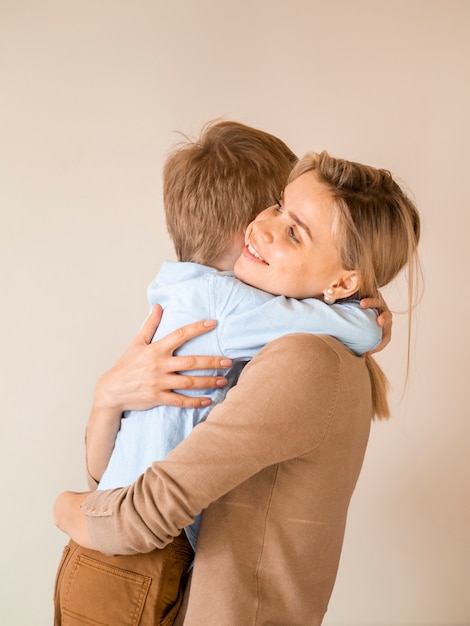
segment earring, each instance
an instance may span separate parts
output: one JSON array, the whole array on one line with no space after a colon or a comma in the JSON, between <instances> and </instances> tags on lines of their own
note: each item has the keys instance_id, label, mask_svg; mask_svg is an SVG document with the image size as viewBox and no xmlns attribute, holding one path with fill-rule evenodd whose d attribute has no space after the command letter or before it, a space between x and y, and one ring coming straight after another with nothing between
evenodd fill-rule
<instances>
[{"instance_id":1,"label":"earring","mask_svg":"<svg viewBox=\"0 0 470 626\"><path fill-rule=\"evenodd\" d=\"M331 305L335 303L336 301L336 299L329 297L334 294L334 290L330 288L325 292L329 295L324 295L324 302L329 305Z\"/></svg>"}]
</instances>

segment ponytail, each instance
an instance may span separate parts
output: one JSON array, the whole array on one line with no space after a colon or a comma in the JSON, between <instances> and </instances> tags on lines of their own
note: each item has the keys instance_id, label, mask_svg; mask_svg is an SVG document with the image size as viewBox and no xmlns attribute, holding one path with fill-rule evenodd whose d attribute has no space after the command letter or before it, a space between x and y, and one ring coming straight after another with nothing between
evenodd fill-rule
<instances>
[{"instance_id":1,"label":"ponytail","mask_svg":"<svg viewBox=\"0 0 470 626\"><path fill-rule=\"evenodd\" d=\"M390 417L390 411L387 399L387 395L389 388L389 383L383 371L375 360L370 356L366 356L365 359L366 365L370 376L372 399L373 419L386 419Z\"/></svg>"}]
</instances>

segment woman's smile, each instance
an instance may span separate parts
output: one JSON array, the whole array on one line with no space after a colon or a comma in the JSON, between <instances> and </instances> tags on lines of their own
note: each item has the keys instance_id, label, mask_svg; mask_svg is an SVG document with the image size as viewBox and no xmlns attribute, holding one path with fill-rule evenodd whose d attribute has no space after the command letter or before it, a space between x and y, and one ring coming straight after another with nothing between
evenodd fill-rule
<instances>
[{"instance_id":1,"label":"woman's smile","mask_svg":"<svg viewBox=\"0 0 470 626\"><path fill-rule=\"evenodd\" d=\"M244 252L246 251L245 255L248 259L260 262L267 264L267 263L257 250L250 241L248 241L245 247Z\"/></svg>"}]
</instances>

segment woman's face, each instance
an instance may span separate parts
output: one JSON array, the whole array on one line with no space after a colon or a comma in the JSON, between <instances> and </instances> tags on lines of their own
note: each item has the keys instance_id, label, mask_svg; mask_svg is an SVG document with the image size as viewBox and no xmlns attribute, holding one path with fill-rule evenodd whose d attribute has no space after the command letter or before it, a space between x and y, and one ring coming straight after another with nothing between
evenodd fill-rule
<instances>
[{"instance_id":1,"label":"woman's face","mask_svg":"<svg viewBox=\"0 0 470 626\"><path fill-rule=\"evenodd\" d=\"M301 299L309 297L320 297L327 289L339 281L342 273L338 251L332 233L335 209L331 193L327 187L318 180L315 172L307 172L286 186L281 203L264 210L247 228L245 235L245 246L241 255L235 263L235 273L238 278L246 283L270 293Z\"/></svg>"}]
</instances>

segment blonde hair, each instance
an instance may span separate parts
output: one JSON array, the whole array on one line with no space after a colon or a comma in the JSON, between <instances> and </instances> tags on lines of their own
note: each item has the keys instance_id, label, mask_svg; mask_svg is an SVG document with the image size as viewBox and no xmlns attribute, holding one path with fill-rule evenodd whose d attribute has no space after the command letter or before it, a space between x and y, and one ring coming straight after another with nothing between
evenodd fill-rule
<instances>
[{"instance_id":1,"label":"blonde hair","mask_svg":"<svg viewBox=\"0 0 470 626\"><path fill-rule=\"evenodd\" d=\"M236 234L243 232L246 227L262 210L276 202L297 159L296 155L277 137L234 121L220 121L207 124L198 139L193 140L186 138L169 156L164 166L163 175L164 206L168 231L173 242L178 260L210 264L226 251Z\"/></svg>"},{"instance_id":2,"label":"blonde hair","mask_svg":"<svg viewBox=\"0 0 470 626\"><path fill-rule=\"evenodd\" d=\"M311 152L305 155L293 169L289 178L289 183L306 172L313 171L321 182L329 188L337 210L334 226L334 233L337 238L341 264L345 270L357 270L360 282L356 298L378 297L380 288L389 283L406 267L408 274L408 360L410 341L411 315L419 265L417 250L420 234L420 219L416 206L395 181L389 171L333 157L325 151L320 153ZM389 417L387 398L388 383L384 374L372 357L365 357L371 379L374 411L377 417Z\"/></svg>"}]
</instances>

